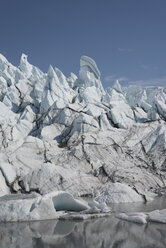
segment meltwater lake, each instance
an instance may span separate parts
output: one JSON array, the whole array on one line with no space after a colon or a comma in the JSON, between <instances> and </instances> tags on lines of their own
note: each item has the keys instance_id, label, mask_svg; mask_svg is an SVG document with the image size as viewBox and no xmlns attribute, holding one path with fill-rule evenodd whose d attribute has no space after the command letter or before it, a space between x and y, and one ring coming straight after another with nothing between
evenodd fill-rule
<instances>
[{"instance_id":1,"label":"meltwater lake","mask_svg":"<svg viewBox=\"0 0 166 248\"><path fill-rule=\"evenodd\" d=\"M120 220L114 217L115 212L130 211L151 211L155 209L161 209L166 208L166 197L161 197L147 204L120 204L112 206L113 214L109 217L83 221L64 221L54 220L33 222L11 223L0 223L0 247L3 248L66 248L136 248L166 248L166 224L150 223L143 225L133 223Z\"/></svg>"}]
</instances>

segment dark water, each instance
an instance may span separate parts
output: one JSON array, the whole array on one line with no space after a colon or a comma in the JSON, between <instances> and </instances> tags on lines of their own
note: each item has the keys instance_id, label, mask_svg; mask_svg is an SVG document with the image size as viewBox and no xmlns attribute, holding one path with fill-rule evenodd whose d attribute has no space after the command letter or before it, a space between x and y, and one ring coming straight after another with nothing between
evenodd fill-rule
<instances>
[{"instance_id":1,"label":"dark water","mask_svg":"<svg viewBox=\"0 0 166 248\"><path fill-rule=\"evenodd\" d=\"M166 224L149 223L146 225L140 225L116 219L112 214L112 217L78 222L72 221L58 221L56 220L27 223L16 223L0 224L0 248L72 248L142 248L166 248ZM166 208L166 198L162 197L153 202L146 205L142 204L122 204L114 207L114 210L118 209L122 211L126 210L133 211L150 211L154 209L159 209Z\"/></svg>"},{"instance_id":2,"label":"dark water","mask_svg":"<svg viewBox=\"0 0 166 248\"><path fill-rule=\"evenodd\" d=\"M156 197L153 201L145 203L132 203L118 204L114 204L110 206L112 208L113 212L150 212L157 209L161 210L162 209L166 209L166 196L161 196L163 197Z\"/></svg>"}]
</instances>

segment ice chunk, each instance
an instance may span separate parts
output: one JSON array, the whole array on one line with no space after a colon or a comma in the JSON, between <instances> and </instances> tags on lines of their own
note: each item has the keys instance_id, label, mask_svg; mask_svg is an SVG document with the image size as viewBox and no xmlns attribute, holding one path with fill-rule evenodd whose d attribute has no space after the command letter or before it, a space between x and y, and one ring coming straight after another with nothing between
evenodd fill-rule
<instances>
[{"instance_id":1,"label":"ice chunk","mask_svg":"<svg viewBox=\"0 0 166 248\"><path fill-rule=\"evenodd\" d=\"M149 213L148 212L149 221L155 222L166 223L166 209L162 209L164 210L155 210Z\"/></svg>"},{"instance_id":2,"label":"ice chunk","mask_svg":"<svg viewBox=\"0 0 166 248\"><path fill-rule=\"evenodd\" d=\"M116 214L116 217L120 219L130 221L128 222L133 222L141 224L146 224L147 222L147 220L148 216L146 214L142 213L118 213L120 214Z\"/></svg>"},{"instance_id":3,"label":"ice chunk","mask_svg":"<svg viewBox=\"0 0 166 248\"><path fill-rule=\"evenodd\" d=\"M89 208L87 203L82 200L82 201L76 199L75 200L71 194L61 191L56 192L58 193L51 193L50 192L49 197L52 196L53 203L56 210L59 211L65 210L70 211L81 211L85 210Z\"/></svg>"},{"instance_id":4,"label":"ice chunk","mask_svg":"<svg viewBox=\"0 0 166 248\"><path fill-rule=\"evenodd\" d=\"M89 209L88 203L74 199L72 195L67 193L63 191L58 192L52 192L43 196L35 193L28 195L7 195L0 198L0 221L6 222L11 221L9 222L22 221L39 220L52 219L56 219L60 216L64 215L64 212L60 210L75 211L81 211ZM59 212L55 211L58 210Z\"/></svg>"},{"instance_id":5,"label":"ice chunk","mask_svg":"<svg viewBox=\"0 0 166 248\"><path fill-rule=\"evenodd\" d=\"M147 114L142 108L136 107L135 108L133 111L134 111L134 114L136 122L141 122L139 123L144 122L148 121Z\"/></svg>"},{"instance_id":6,"label":"ice chunk","mask_svg":"<svg viewBox=\"0 0 166 248\"><path fill-rule=\"evenodd\" d=\"M122 128L126 129L132 127L135 122L135 120L133 112L130 106L124 102L122 101L117 101L115 102L110 102L112 108L109 113L109 116L116 127Z\"/></svg>"},{"instance_id":7,"label":"ice chunk","mask_svg":"<svg viewBox=\"0 0 166 248\"><path fill-rule=\"evenodd\" d=\"M163 210L155 210L151 212L143 213L139 212L133 213L120 213L116 214L116 217L120 219L125 220L132 222L143 224L145 224L150 221L151 222L166 223L166 209L161 209Z\"/></svg>"},{"instance_id":8,"label":"ice chunk","mask_svg":"<svg viewBox=\"0 0 166 248\"><path fill-rule=\"evenodd\" d=\"M95 200L88 202L88 204L92 209L91 211L93 212L94 209L94 213L96 209L98 211L101 212L110 212L110 208L107 206L105 202L99 203L98 201Z\"/></svg>"}]
</instances>

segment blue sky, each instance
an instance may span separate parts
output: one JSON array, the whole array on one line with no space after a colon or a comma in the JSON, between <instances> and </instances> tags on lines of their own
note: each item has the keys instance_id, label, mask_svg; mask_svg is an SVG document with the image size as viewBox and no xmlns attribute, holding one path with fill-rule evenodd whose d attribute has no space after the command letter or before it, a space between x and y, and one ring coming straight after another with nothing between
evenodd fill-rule
<instances>
[{"instance_id":1,"label":"blue sky","mask_svg":"<svg viewBox=\"0 0 166 248\"><path fill-rule=\"evenodd\" d=\"M115 79L120 79L122 85L130 84L145 85L166 85L166 0L0 0L0 52L11 62L18 66L21 53L27 54L30 62L46 72L50 64L57 67L63 71L67 77L71 71L78 74L79 68L79 60L81 55L86 55L92 57L96 62L101 72L103 87L108 87L112 85Z\"/></svg>"}]
</instances>

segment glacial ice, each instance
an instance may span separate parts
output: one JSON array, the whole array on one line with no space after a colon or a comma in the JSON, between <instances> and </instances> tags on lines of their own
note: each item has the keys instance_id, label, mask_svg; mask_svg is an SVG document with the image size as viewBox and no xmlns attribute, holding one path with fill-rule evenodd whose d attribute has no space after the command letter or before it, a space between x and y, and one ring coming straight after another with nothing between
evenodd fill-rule
<instances>
[{"instance_id":1,"label":"glacial ice","mask_svg":"<svg viewBox=\"0 0 166 248\"><path fill-rule=\"evenodd\" d=\"M0 202L0 221L3 222L9 222L26 221L52 219L57 219L60 213L57 213L54 207L52 199L47 197L48 196L42 197L34 193L35 194L27 195L11 195L1 197Z\"/></svg>"},{"instance_id":2,"label":"glacial ice","mask_svg":"<svg viewBox=\"0 0 166 248\"><path fill-rule=\"evenodd\" d=\"M28 194L34 191L42 195L62 191L75 197L89 197L110 203L121 202L147 201L151 200L165 189L166 181L166 176L165 172L166 164L165 152L166 148L166 87L146 87L134 86L122 87L117 80L113 87L104 90L100 78L100 72L94 60L86 56L81 56L79 76L72 73L68 78L58 69L50 66L46 74L28 62L27 55L22 54L19 67L13 66L4 56L0 55L0 173L0 196L15 193L21 193ZM43 203L43 210L46 204ZM13 219L20 218L14 216Z\"/></svg>"},{"instance_id":3,"label":"glacial ice","mask_svg":"<svg viewBox=\"0 0 166 248\"><path fill-rule=\"evenodd\" d=\"M161 209L163 210L155 210L151 212L141 213L143 212L131 213L120 213L116 214L116 217L120 219L141 224L146 224L148 222L153 222L162 223L166 224L166 209Z\"/></svg>"},{"instance_id":4,"label":"glacial ice","mask_svg":"<svg viewBox=\"0 0 166 248\"><path fill-rule=\"evenodd\" d=\"M139 213L140 212L136 213L122 213L116 214L116 216L117 218L131 222L142 224L146 224L147 222L147 218L149 217L145 214L143 213Z\"/></svg>"},{"instance_id":5,"label":"glacial ice","mask_svg":"<svg viewBox=\"0 0 166 248\"><path fill-rule=\"evenodd\" d=\"M82 200L75 199L72 195L63 191L55 191L50 193L49 193L42 196L36 193L32 193L27 195L23 194L6 195L0 198L0 222L7 222L28 221L41 220L65 218L66 219L71 217L72 215L74 219L75 214L71 214L71 212L79 212L79 218L85 219L87 213L87 217L90 218L96 214L96 210L99 216L110 215L106 212L110 212L110 208L109 208L104 204L100 204L96 202L92 203L93 202L86 202ZM65 211L69 211L69 215L67 212Z\"/></svg>"},{"instance_id":6,"label":"glacial ice","mask_svg":"<svg viewBox=\"0 0 166 248\"><path fill-rule=\"evenodd\" d=\"M53 191L53 195L52 199L54 206L57 211L63 210L72 211L80 211L87 210L89 208L87 203L79 200L74 199L72 195L68 193L64 192L58 191L56 195ZM49 194L52 195L52 193Z\"/></svg>"},{"instance_id":7,"label":"glacial ice","mask_svg":"<svg viewBox=\"0 0 166 248\"><path fill-rule=\"evenodd\" d=\"M148 214L149 221L154 222L165 223L166 225L166 209L161 209L163 210L155 210L149 213Z\"/></svg>"},{"instance_id":8,"label":"glacial ice","mask_svg":"<svg viewBox=\"0 0 166 248\"><path fill-rule=\"evenodd\" d=\"M135 191L128 186L121 183L115 182L117 183L114 183L110 184L109 188L101 195L96 198L97 201L102 203L103 202L108 203L106 204L117 203L122 203L129 202L127 203L134 202L143 202L143 198Z\"/></svg>"}]
</instances>

